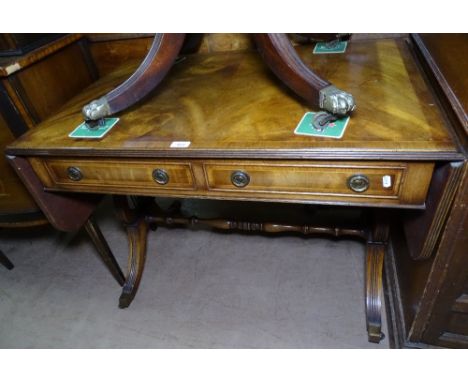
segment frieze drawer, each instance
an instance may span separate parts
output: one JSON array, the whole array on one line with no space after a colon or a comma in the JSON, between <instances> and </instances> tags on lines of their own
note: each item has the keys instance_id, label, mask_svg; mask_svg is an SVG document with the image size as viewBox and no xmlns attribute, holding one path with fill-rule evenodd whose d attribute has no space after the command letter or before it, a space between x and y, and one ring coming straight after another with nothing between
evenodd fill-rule
<instances>
[{"instance_id":1,"label":"frieze drawer","mask_svg":"<svg viewBox=\"0 0 468 382\"><path fill-rule=\"evenodd\" d=\"M194 190L194 179L190 163L152 160L102 159L93 160L81 159L49 159L43 160L33 159L32 164L46 187L52 188L91 192L102 192L109 188L115 191L132 193L133 190L138 193L149 190Z\"/></svg>"},{"instance_id":2,"label":"frieze drawer","mask_svg":"<svg viewBox=\"0 0 468 382\"><path fill-rule=\"evenodd\" d=\"M95 193L118 193L132 195L159 195L227 199L234 200L239 199L279 201L377 206L393 206L413 208L423 208L433 169L433 162L369 162L347 161L276 161L244 160L162 159L98 158L94 160L77 158L44 158L36 157L29 160L46 188L45 189Z\"/></svg>"},{"instance_id":3,"label":"frieze drawer","mask_svg":"<svg viewBox=\"0 0 468 382\"><path fill-rule=\"evenodd\" d=\"M349 200L353 199L368 200L379 200L397 204L423 205L431 178L433 167L433 163L377 162L292 162L288 164L283 161L277 164L269 162L223 162L209 161L204 164L204 170L209 191L232 193L253 193L293 194L299 197L313 197Z\"/></svg>"}]
</instances>

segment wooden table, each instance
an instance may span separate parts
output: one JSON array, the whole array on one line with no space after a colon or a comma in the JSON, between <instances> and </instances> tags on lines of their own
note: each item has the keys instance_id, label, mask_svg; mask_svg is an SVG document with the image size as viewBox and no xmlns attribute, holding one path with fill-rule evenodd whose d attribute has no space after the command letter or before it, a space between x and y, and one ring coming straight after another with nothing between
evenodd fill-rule
<instances>
[{"instance_id":1,"label":"wooden table","mask_svg":"<svg viewBox=\"0 0 468 382\"><path fill-rule=\"evenodd\" d=\"M285 88L271 73L255 52L235 52L191 55L176 65L159 88L136 107L121 113L118 125L101 140L72 139L67 136L82 120L81 107L117 85L130 75L138 63L130 63L93 84L37 129L16 141L7 151L11 163L57 228L70 231L83 222L70 211L80 211L80 203L88 203L79 193L155 196L331 205L375 207L381 222L366 230L355 229L350 233L367 240L366 304L369 340L380 341L380 317L382 266L389 228L383 218L385 209L424 209L435 165L460 160L460 155L446 127L446 123L404 40L388 40L352 42L345 54L313 55L310 47L299 48L302 57L317 73L355 96L357 107L342 139L318 138L294 134L294 129L308 108ZM162 221L138 214L120 197L121 216L128 227L130 242L129 271L120 301L120 307L128 306L135 295L144 266L147 223ZM211 224L218 227L269 231L298 230L304 233L320 232L321 227L295 227L218 221ZM368 180L368 189L359 192L350 188L350 179L361 175ZM339 227L329 228L327 233L341 234ZM61 198L62 208L55 208L55 198ZM75 208L64 208L70 201ZM383 176L391 183L383 185Z\"/></svg>"}]
</instances>

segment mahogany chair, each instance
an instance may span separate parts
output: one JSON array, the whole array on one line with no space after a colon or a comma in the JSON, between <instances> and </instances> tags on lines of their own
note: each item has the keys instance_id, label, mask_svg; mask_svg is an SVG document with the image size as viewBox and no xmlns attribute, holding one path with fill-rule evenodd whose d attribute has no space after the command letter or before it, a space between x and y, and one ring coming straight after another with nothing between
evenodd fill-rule
<instances>
[{"instance_id":1,"label":"mahogany chair","mask_svg":"<svg viewBox=\"0 0 468 382\"><path fill-rule=\"evenodd\" d=\"M277 33L252 35L260 55L264 61L279 79L310 106L314 108L319 108L331 114L335 119L347 115L353 111L356 106L352 95L337 88L332 84L318 75L301 60L287 34ZM126 81L100 98L82 107L85 119L91 125L101 118L113 115L128 108L136 103L159 85L174 64L181 51L197 45L193 43L193 37L185 34L171 34L157 33L148 53L139 67ZM199 35L194 38L199 40Z\"/></svg>"}]
</instances>

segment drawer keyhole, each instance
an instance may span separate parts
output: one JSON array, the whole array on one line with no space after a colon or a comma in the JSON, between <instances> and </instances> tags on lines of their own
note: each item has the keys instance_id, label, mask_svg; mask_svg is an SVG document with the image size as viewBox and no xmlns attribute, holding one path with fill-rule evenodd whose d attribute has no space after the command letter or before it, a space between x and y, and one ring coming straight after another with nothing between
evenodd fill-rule
<instances>
[{"instance_id":1,"label":"drawer keyhole","mask_svg":"<svg viewBox=\"0 0 468 382\"><path fill-rule=\"evenodd\" d=\"M70 180L75 181L80 181L83 177L81 170L77 167L68 167L67 170L67 174Z\"/></svg>"},{"instance_id":2,"label":"drawer keyhole","mask_svg":"<svg viewBox=\"0 0 468 382\"><path fill-rule=\"evenodd\" d=\"M248 174L242 171L234 171L231 175L231 181L233 185L240 188L244 187L248 185L250 181L250 178Z\"/></svg>"},{"instance_id":3,"label":"drawer keyhole","mask_svg":"<svg viewBox=\"0 0 468 382\"><path fill-rule=\"evenodd\" d=\"M164 185L168 183L169 181L169 176L165 170L161 169L155 169L152 174L153 178L155 182L161 185Z\"/></svg>"},{"instance_id":4,"label":"drawer keyhole","mask_svg":"<svg viewBox=\"0 0 468 382\"><path fill-rule=\"evenodd\" d=\"M364 175L354 175L349 178L348 179L348 185L353 191L361 193L365 191L369 188L369 179Z\"/></svg>"}]
</instances>

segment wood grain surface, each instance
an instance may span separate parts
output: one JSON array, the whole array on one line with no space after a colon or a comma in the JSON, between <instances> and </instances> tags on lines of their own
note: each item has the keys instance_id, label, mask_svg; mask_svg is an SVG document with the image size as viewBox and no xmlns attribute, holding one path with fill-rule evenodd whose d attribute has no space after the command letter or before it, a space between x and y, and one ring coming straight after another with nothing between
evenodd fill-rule
<instances>
[{"instance_id":1,"label":"wood grain surface","mask_svg":"<svg viewBox=\"0 0 468 382\"><path fill-rule=\"evenodd\" d=\"M29 161L47 190L132 195L143 195L241 200L248 200L327 204L364 206L424 208L425 199L432 174L433 164L429 162L381 162L319 161L229 160L188 160L104 158L97 159L81 158L55 158L30 157ZM369 188L363 192L353 191L349 186L349 179L355 175L364 175L369 181ZM232 183L231 175L237 171L242 171L250 176L250 183L241 189ZM153 178L153 170L162 169L168 176L168 183L159 185ZM69 178L69 168L80 171L80 179ZM383 176L391 177L391 187L383 187Z\"/></svg>"},{"instance_id":2,"label":"wood grain surface","mask_svg":"<svg viewBox=\"0 0 468 382\"><path fill-rule=\"evenodd\" d=\"M82 38L81 34L74 33L65 36L30 52L24 55L5 57L0 58L0 77L6 77L30 65L35 63L61 49Z\"/></svg>"},{"instance_id":3,"label":"wood grain surface","mask_svg":"<svg viewBox=\"0 0 468 382\"><path fill-rule=\"evenodd\" d=\"M70 99L92 83L94 80L86 64L84 55L79 45L75 43L69 46L65 47L58 53L53 54L29 67L25 70L20 71L9 77L12 82L14 88L19 92L20 96L36 123L42 121L56 111L65 101Z\"/></svg>"},{"instance_id":4,"label":"wood grain surface","mask_svg":"<svg viewBox=\"0 0 468 382\"><path fill-rule=\"evenodd\" d=\"M316 72L353 94L359 107L354 114L342 139L322 138L294 135L294 129L308 108L275 79L255 52L234 52L192 55L176 65L158 89L139 104L120 115L120 123L102 140L71 139L67 136L82 120L80 108L86 103L105 93L135 70L138 62L131 63L98 81L72 100L60 112L41 124L41 128L22 137L9 149L9 153L20 155L50 155L148 157L223 157L313 159L409 159L413 160L460 159L435 101L422 78L404 41L390 39L351 43L346 54L313 55L309 46L298 49L305 62L313 65ZM183 149L169 148L173 141L190 141L190 147Z\"/></svg>"},{"instance_id":5,"label":"wood grain surface","mask_svg":"<svg viewBox=\"0 0 468 382\"><path fill-rule=\"evenodd\" d=\"M22 184L20 179L16 175L13 169L7 162L5 156L1 154L0 159L0 216L13 214L28 213L37 211L38 207ZM2 148L8 144L14 141L14 138L1 114L0 115L0 140Z\"/></svg>"},{"instance_id":6,"label":"wood grain surface","mask_svg":"<svg viewBox=\"0 0 468 382\"><path fill-rule=\"evenodd\" d=\"M43 224L45 220L38 207L10 166L3 155L4 148L27 130L33 128L41 121L52 114L68 100L80 92L94 80L86 59L86 51L81 44L81 34L71 34L36 49L22 56L6 57L0 58L0 87L2 91L2 104L0 108L0 145L2 156L0 160L0 225L6 225L10 226Z\"/></svg>"}]
</instances>

